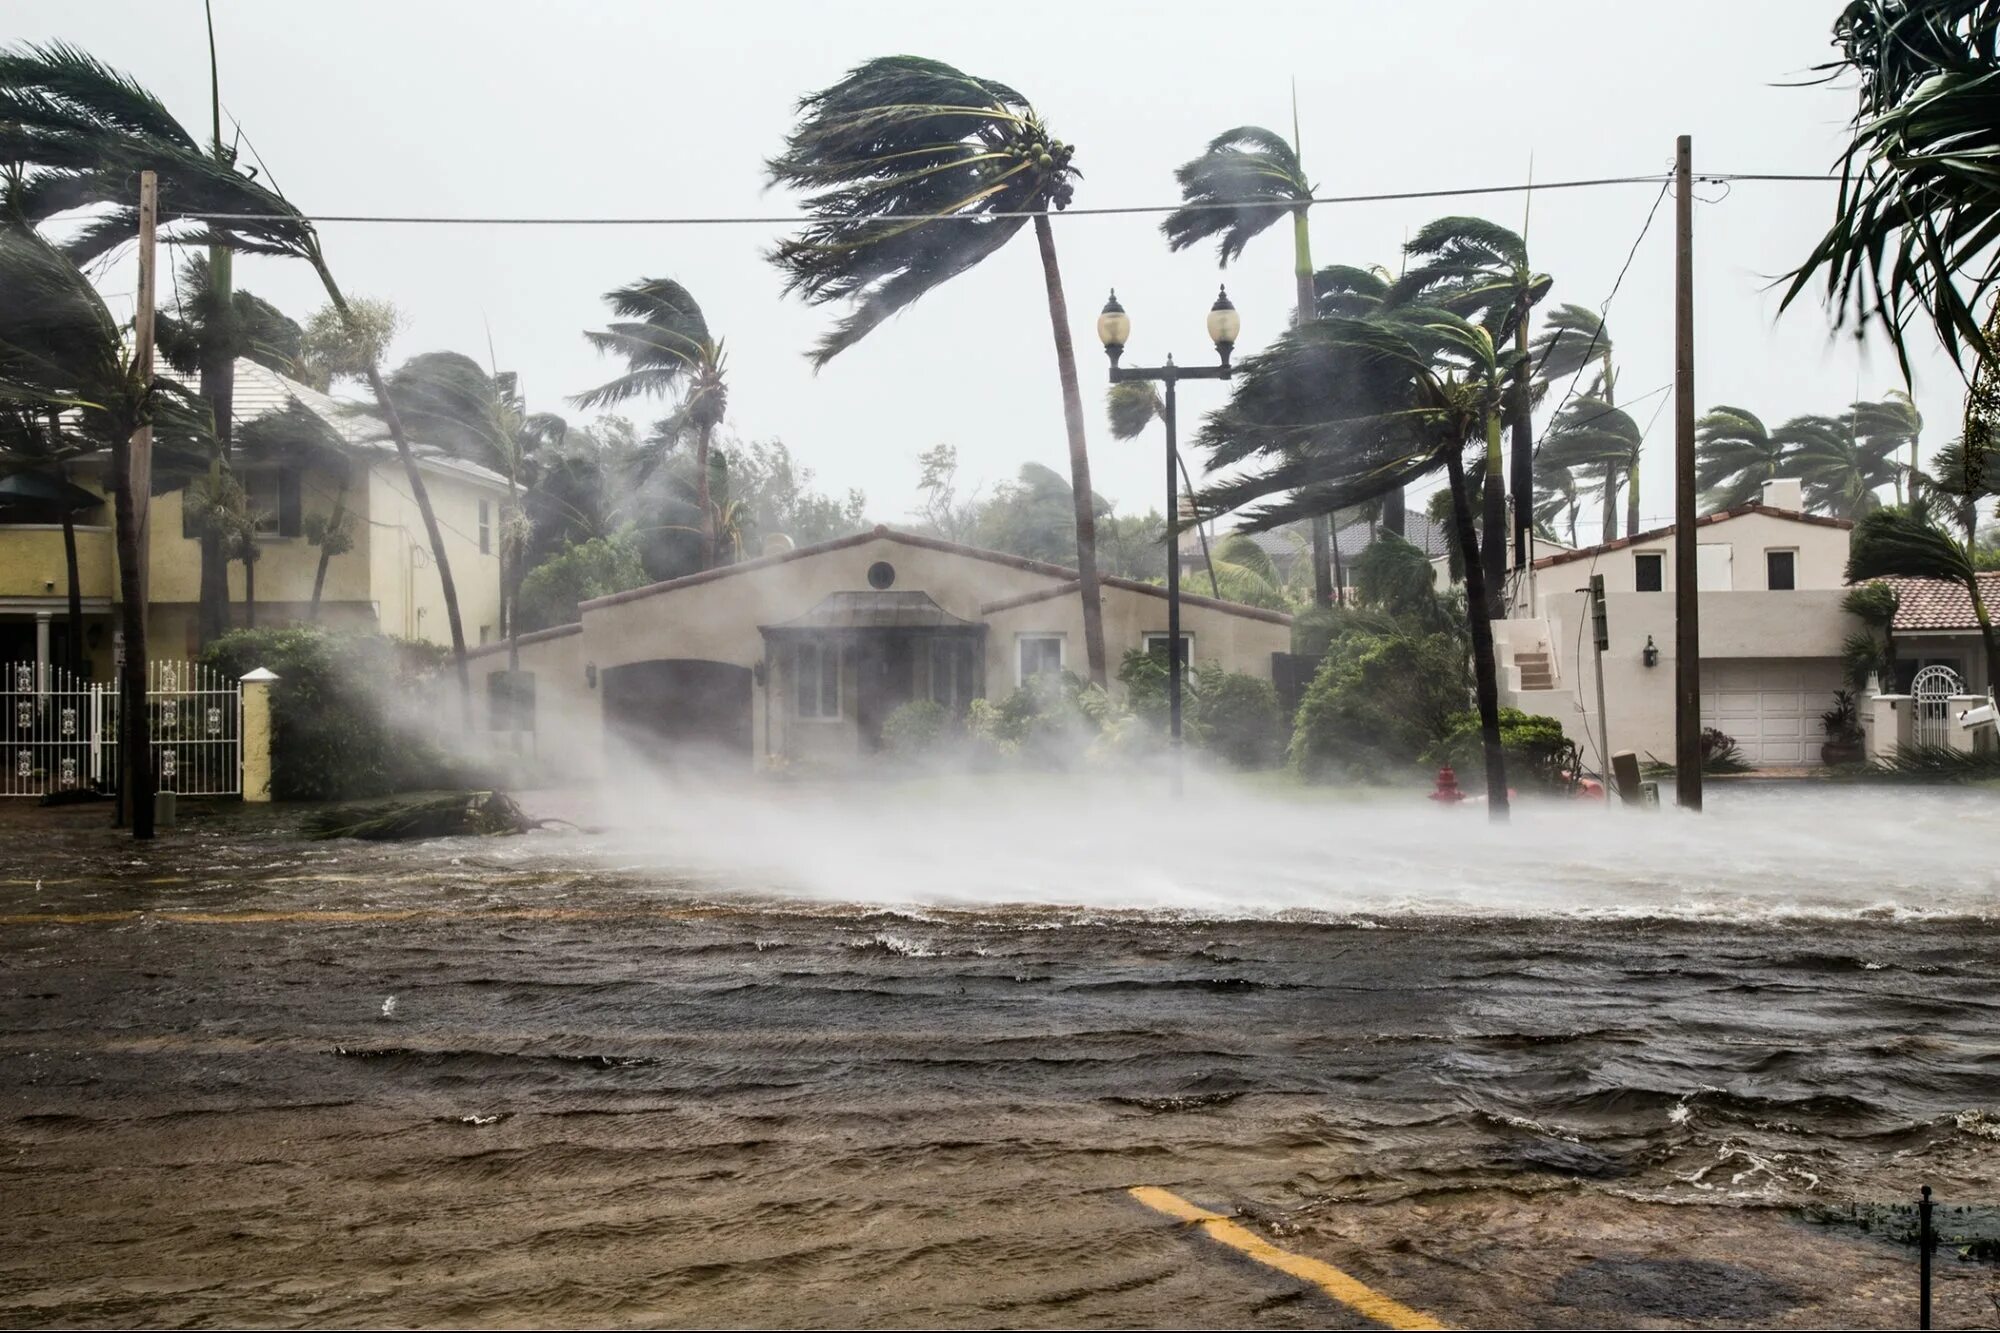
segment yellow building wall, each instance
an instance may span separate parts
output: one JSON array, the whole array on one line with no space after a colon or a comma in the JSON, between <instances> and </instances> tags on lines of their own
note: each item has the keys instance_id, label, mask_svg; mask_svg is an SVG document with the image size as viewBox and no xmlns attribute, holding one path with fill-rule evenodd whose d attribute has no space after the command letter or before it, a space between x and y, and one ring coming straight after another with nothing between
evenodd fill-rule
<instances>
[{"instance_id":1,"label":"yellow building wall","mask_svg":"<svg viewBox=\"0 0 2000 1333\"><path fill-rule=\"evenodd\" d=\"M383 633L447 645L451 638L442 589L425 526L402 467L393 460L375 465L367 482L367 521L371 533L366 564ZM422 476L442 533L455 585L467 646L479 646L482 626L498 636L500 623L499 521L505 495L488 484L445 470L425 468ZM479 501L489 504L489 550L481 552L479 536Z\"/></svg>"}]
</instances>

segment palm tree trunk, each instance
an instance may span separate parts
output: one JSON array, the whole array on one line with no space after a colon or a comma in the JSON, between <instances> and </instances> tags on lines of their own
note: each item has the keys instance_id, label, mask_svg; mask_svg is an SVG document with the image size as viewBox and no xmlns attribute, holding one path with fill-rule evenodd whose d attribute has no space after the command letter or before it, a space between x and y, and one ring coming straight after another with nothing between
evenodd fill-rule
<instances>
[{"instance_id":1,"label":"palm tree trunk","mask_svg":"<svg viewBox=\"0 0 2000 1333\"><path fill-rule=\"evenodd\" d=\"M1603 487L1600 542L1616 541L1618 535L1618 519L1617 496L1621 469L1614 463L1606 465Z\"/></svg>"},{"instance_id":2,"label":"palm tree trunk","mask_svg":"<svg viewBox=\"0 0 2000 1333\"><path fill-rule=\"evenodd\" d=\"M319 617L323 590L332 554L331 547L345 520L345 498L349 482L348 472L343 467L341 485L336 494L336 501L327 525L317 564L308 618L310 622L317 623Z\"/></svg>"},{"instance_id":3,"label":"palm tree trunk","mask_svg":"<svg viewBox=\"0 0 2000 1333\"><path fill-rule=\"evenodd\" d=\"M1640 530L1641 516L1641 504L1639 470L1639 459L1636 450L1627 468L1626 481L1626 531L1628 536L1636 536Z\"/></svg>"},{"instance_id":4,"label":"palm tree trunk","mask_svg":"<svg viewBox=\"0 0 2000 1333\"><path fill-rule=\"evenodd\" d=\"M1295 323L1300 326L1316 318L1316 304L1308 223L1308 205L1300 204L1293 213L1295 261ZM1319 606L1330 606L1334 602L1336 583L1333 572L1333 557L1330 521L1326 514L1313 515L1310 526L1314 603Z\"/></svg>"},{"instance_id":5,"label":"palm tree trunk","mask_svg":"<svg viewBox=\"0 0 2000 1333\"><path fill-rule=\"evenodd\" d=\"M697 444L697 504L701 519L700 539L701 569L706 570L714 567L716 551L716 530L711 500L709 463L713 425L704 423L699 432Z\"/></svg>"},{"instance_id":6,"label":"palm tree trunk","mask_svg":"<svg viewBox=\"0 0 2000 1333\"><path fill-rule=\"evenodd\" d=\"M1455 445L1446 450L1446 464L1452 499L1452 516L1459 546L1466 555L1464 562L1467 597L1467 610L1473 650L1476 700L1480 717L1490 820L1505 823L1510 816L1504 752L1500 741L1497 690L1497 662L1485 595L1484 578L1464 472L1458 451Z\"/></svg>"},{"instance_id":7,"label":"palm tree trunk","mask_svg":"<svg viewBox=\"0 0 2000 1333\"><path fill-rule=\"evenodd\" d=\"M1483 562L1485 604L1490 615L1497 620L1505 617L1504 594L1506 577L1507 543L1505 454L1501 442L1500 416L1497 407L1486 412L1486 461L1483 488L1483 522L1481 558Z\"/></svg>"},{"instance_id":8,"label":"palm tree trunk","mask_svg":"<svg viewBox=\"0 0 2000 1333\"><path fill-rule=\"evenodd\" d=\"M380 374L379 366L371 352L366 365L366 375L398 454L425 527L440 580L452 644L455 669L459 681L462 730L469 736L473 730L471 687L466 644L455 585L441 531L402 422ZM354 330L353 315L324 260L315 253L311 259L329 298L348 330Z\"/></svg>"},{"instance_id":9,"label":"palm tree trunk","mask_svg":"<svg viewBox=\"0 0 2000 1333\"><path fill-rule=\"evenodd\" d=\"M234 338L231 330L233 275L232 251L224 247L210 247L209 256L211 308L204 313L203 347L198 391L211 408L216 451L212 472L228 467L233 436ZM204 647L229 629L227 570L230 557L219 534L203 533L199 543L200 565L196 636Z\"/></svg>"},{"instance_id":10,"label":"palm tree trunk","mask_svg":"<svg viewBox=\"0 0 2000 1333\"><path fill-rule=\"evenodd\" d=\"M67 610L68 640L64 657L66 669L74 676L81 674L83 644L82 599L73 510L65 509L62 524L67 580Z\"/></svg>"},{"instance_id":11,"label":"palm tree trunk","mask_svg":"<svg viewBox=\"0 0 2000 1333\"><path fill-rule=\"evenodd\" d=\"M1526 569L1530 560L1529 550L1534 508L1533 489L1533 426L1530 395L1528 348L1529 309L1524 303L1519 307L1515 341L1520 360L1515 372L1513 388L1514 406L1512 426L1511 491L1513 507L1514 570Z\"/></svg>"},{"instance_id":12,"label":"palm tree trunk","mask_svg":"<svg viewBox=\"0 0 2000 1333\"><path fill-rule=\"evenodd\" d=\"M1107 676L1097 563L1093 503L1082 408L1067 308L1050 223L1045 212L1035 215L1034 225L1044 273L1069 446L1076 523L1077 557L1085 643L1090 682L1103 689ZM1168 559L1177 558L1170 549Z\"/></svg>"},{"instance_id":13,"label":"palm tree trunk","mask_svg":"<svg viewBox=\"0 0 2000 1333\"><path fill-rule=\"evenodd\" d=\"M245 595L244 600L245 628L253 630L256 626L255 574L256 554L254 546L254 537L246 537L243 558Z\"/></svg>"},{"instance_id":14,"label":"palm tree trunk","mask_svg":"<svg viewBox=\"0 0 2000 1333\"><path fill-rule=\"evenodd\" d=\"M1399 485L1384 493L1381 509L1380 526L1382 530L1393 533L1400 537L1406 535L1406 504L1405 489Z\"/></svg>"}]
</instances>

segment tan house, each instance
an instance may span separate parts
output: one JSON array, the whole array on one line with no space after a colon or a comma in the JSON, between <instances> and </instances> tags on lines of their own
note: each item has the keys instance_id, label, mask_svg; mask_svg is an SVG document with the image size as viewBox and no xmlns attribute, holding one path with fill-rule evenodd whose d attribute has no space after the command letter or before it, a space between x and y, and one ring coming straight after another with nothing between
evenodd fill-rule
<instances>
[{"instance_id":1,"label":"tan house","mask_svg":"<svg viewBox=\"0 0 2000 1333\"><path fill-rule=\"evenodd\" d=\"M309 615L321 551L304 537L308 515L330 513L343 495L354 548L329 560L319 613L322 623L364 626L408 638L448 644L449 630L435 561L404 470L379 423L249 360L237 362L233 416L238 426L297 402L323 421L343 444L340 453L264 461L241 460L237 469L260 520L254 615L259 627L302 621ZM13 497L0 482L0 661L65 661L69 631L66 563L60 518L64 508L73 510L83 602L83 656L96 676L108 675L115 652L118 584L106 457L84 457L71 464L68 478L15 478ZM497 636L500 621L499 520L508 489L503 477L459 460L432 454L420 458L420 469L444 534L468 643ZM198 650L199 542L183 528L182 491L169 491L151 500L149 647L155 659L193 657ZM246 624L244 566L232 561L228 568L232 625Z\"/></svg>"},{"instance_id":2,"label":"tan house","mask_svg":"<svg viewBox=\"0 0 2000 1333\"><path fill-rule=\"evenodd\" d=\"M1860 623L1842 610L1851 522L1804 512L1798 481L1767 482L1760 500L1698 519L1697 564L1703 723L1733 737L1754 767L1796 767L1820 763L1821 716L1843 685L1842 644ZM1535 560L1528 602L1495 627L1502 705L1557 718L1595 770L1608 721L1611 751L1630 750L1671 762L1675 744L1674 526ZM1605 578L1609 647L1603 656L1605 717L1599 717L1588 591L1592 574Z\"/></svg>"},{"instance_id":3,"label":"tan house","mask_svg":"<svg viewBox=\"0 0 2000 1333\"><path fill-rule=\"evenodd\" d=\"M605 772L608 743L622 738L644 754L672 759L708 752L746 766L771 760L846 761L880 747L884 719L903 703L926 698L958 711L975 698L1002 699L1035 674L1086 670L1077 572L1063 567L881 528L583 603L579 623L521 636L519 685L510 685L506 644L489 644L474 657L475 695L487 730L506 731L514 697L542 758L572 775ZM1272 655L1290 648L1290 616L1194 595L1183 595L1182 632L1189 658L1269 680ZM1125 652L1165 646L1167 603L1163 588L1123 579L1102 580L1104 631L1112 673Z\"/></svg>"}]
</instances>

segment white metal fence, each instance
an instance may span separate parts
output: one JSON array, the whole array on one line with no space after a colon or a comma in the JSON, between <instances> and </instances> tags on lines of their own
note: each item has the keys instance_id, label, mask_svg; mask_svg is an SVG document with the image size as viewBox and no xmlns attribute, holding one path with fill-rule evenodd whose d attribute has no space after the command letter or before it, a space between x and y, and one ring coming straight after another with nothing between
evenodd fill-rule
<instances>
[{"instance_id":1,"label":"white metal fence","mask_svg":"<svg viewBox=\"0 0 2000 1333\"><path fill-rule=\"evenodd\" d=\"M1913 700L1913 742L1919 746L1940 747L1948 744L1951 724L1949 700L1955 695L1963 693L1964 685L1957 673L1947 666L1936 664L1922 669L1915 676L1911 689Z\"/></svg>"},{"instance_id":2,"label":"white metal fence","mask_svg":"<svg viewBox=\"0 0 2000 1333\"><path fill-rule=\"evenodd\" d=\"M0 664L0 740L4 740L4 767L0 767L0 796L41 797L75 791L115 792L119 781L119 694L116 681L88 679L52 665L21 662ZM236 795L241 793L242 704L240 684L199 663L157 660L148 664L148 713L157 790L192 796Z\"/></svg>"}]
</instances>

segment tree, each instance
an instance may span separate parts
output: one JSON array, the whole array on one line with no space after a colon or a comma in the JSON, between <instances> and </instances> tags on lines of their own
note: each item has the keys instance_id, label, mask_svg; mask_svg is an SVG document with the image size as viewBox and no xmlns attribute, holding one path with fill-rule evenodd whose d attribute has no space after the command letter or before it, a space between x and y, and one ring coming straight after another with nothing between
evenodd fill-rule
<instances>
[{"instance_id":1,"label":"tree","mask_svg":"<svg viewBox=\"0 0 2000 1333\"><path fill-rule=\"evenodd\" d=\"M923 526L939 537L961 544L969 544L974 540L980 505L978 488L962 499L958 495L958 456L955 446L942 442L919 455L920 477L918 488L923 495L920 513Z\"/></svg>"},{"instance_id":2,"label":"tree","mask_svg":"<svg viewBox=\"0 0 2000 1333\"><path fill-rule=\"evenodd\" d=\"M1585 370L1595 365L1596 374L1582 396L1600 401L1607 407L1617 406L1617 378L1612 337L1600 312L1572 303L1560 304L1544 318L1543 330L1531 341L1530 350L1537 396L1545 396L1558 380L1569 379L1573 386ZM1622 478L1610 470L1617 459L1606 459L1603 471L1593 477L1604 500L1600 540L1609 541L1618 537L1616 499L1622 481L1627 501L1627 532L1636 532L1639 524L1639 456L1635 448ZM1574 495L1578 487L1551 478L1553 491ZM1566 464L1545 456L1537 461L1547 471L1561 470ZM1574 543L1574 508L1572 503L1570 535Z\"/></svg>"},{"instance_id":3,"label":"tree","mask_svg":"<svg viewBox=\"0 0 2000 1333\"><path fill-rule=\"evenodd\" d=\"M1505 386L1523 358L1498 351L1488 329L1441 310L1413 308L1378 312L1365 318L1333 317L1294 327L1266 351L1243 361L1228 404L1210 417L1200 433L1213 472L1243 464L1260 465L1215 484L1205 495L1205 506L1219 512L1243 510L1248 530L1269 530L1318 509L1331 510L1371 499L1391 488L1443 470L1449 482L1453 524L1463 551L1477 699L1486 745L1489 809L1494 820L1505 820L1508 810L1505 763L1499 736L1497 682L1490 609L1464 465L1465 449L1482 441L1490 457L1498 448ZM1502 477L1489 469L1485 484L1498 487Z\"/></svg>"},{"instance_id":4,"label":"tree","mask_svg":"<svg viewBox=\"0 0 2000 1333\"><path fill-rule=\"evenodd\" d=\"M1907 327L1921 310L1947 353L1958 360L1961 343L1979 356L1999 352L1979 327L1973 307L2000 279L2000 115L1995 115L1996 31L2000 31L2000 0L1850 0L1834 22L1833 38L1840 57L1820 67L1827 82L1854 76L1859 86L1833 222L1792 277L1781 307L1787 307L1817 279L1840 321L1877 322L1891 339L1908 379Z\"/></svg>"},{"instance_id":5,"label":"tree","mask_svg":"<svg viewBox=\"0 0 2000 1333\"><path fill-rule=\"evenodd\" d=\"M1377 266L1328 265L1314 274L1315 307L1318 317L1345 316L1361 317L1387 307L1392 279L1386 267ZM1406 535L1406 494L1399 485L1385 492L1379 500L1381 529L1399 536ZM1340 586L1339 570L1338 525L1335 521L1331 555L1335 568L1335 585Z\"/></svg>"},{"instance_id":6,"label":"tree","mask_svg":"<svg viewBox=\"0 0 2000 1333\"><path fill-rule=\"evenodd\" d=\"M1853 532L1846 572L1846 582L1855 583L1886 576L1922 577L1960 583L1967 589L1984 647L1989 681L2000 681L2000 643L1982 594L1973 544L1959 541L1935 525L1920 511L1878 508L1859 520Z\"/></svg>"},{"instance_id":7,"label":"tree","mask_svg":"<svg viewBox=\"0 0 2000 1333\"><path fill-rule=\"evenodd\" d=\"M1107 394L1107 413L1113 437L1122 441L1136 438L1152 421L1164 418L1165 405L1157 389L1148 381L1126 381L1111 386ZM1177 447L1174 458L1184 485L1188 515L1194 522L1207 569L1212 593L1218 597L1222 595L1206 530L1201 523L1191 476ZM1162 525L1161 540L1163 544L1171 539Z\"/></svg>"},{"instance_id":8,"label":"tree","mask_svg":"<svg viewBox=\"0 0 2000 1333\"><path fill-rule=\"evenodd\" d=\"M522 582L518 615L525 630L531 631L577 622L580 602L646 585L647 574L632 536L628 533L575 544L535 567Z\"/></svg>"},{"instance_id":9,"label":"tree","mask_svg":"<svg viewBox=\"0 0 2000 1333\"><path fill-rule=\"evenodd\" d=\"M691 439L696 448L694 471L702 569L715 565L716 526L709 485L709 457L714 433L726 414L728 393L725 353L721 341L713 337L701 308L685 287L669 278L647 278L605 294L604 299L619 319L604 330L588 331L584 335L599 352L618 355L626 362L626 374L571 399L579 409L591 410L618 405L640 396L675 399L675 410L656 427L642 461L641 480L667 454Z\"/></svg>"},{"instance_id":10,"label":"tree","mask_svg":"<svg viewBox=\"0 0 2000 1333\"><path fill-rule=\"evenodd\" d=\"M1711 510L1727 509L1757 500L1766 481L1791 476L1789 456L1795 440L1790 434L1773 434L1755 413L1740 407L1723 405L1711 409L1697 423L1696 484L1703 494L1704 504Z\"/></svg>"},{"instance_id":11,"label":"tree","mask_svg":"<svg viewBox=\"0 0 2000 1333\"><path fill-rule=\"evenodd\" d=\"M1203 153L1175 170L1185 206L1162 220L1161 229L1175 252L1215 238L1222 268L1240 256L1249 241L1287 213L1291 214L1296 295L1295 323L1313 319L1319 309L1307 222L1314 189L1301 164L1295 115L1293 142L1259 126L1240 126L1212 139ZM1330 605L1334 595L1329 517L1321 513L1312 519L1311 538L1315 604Z\"/></svg>"},{"instance_id":12,"label":"tree","mask_svg":"<svg viewBox=\"0 0 2000 1333\"><path fill-rule=\"evenodd\" d=\"M1542 461L1545 472L1574 472L1597 480L1593 483L1603 491L1603 540L1613 540L1618 536L1617 511L1618 485L1626 484L1626 534L1636 535L1640 519L1637 495L1637 473L1643 441L1641 429L1627 412L1595 397L1577 397L1569 399L1554 415L1544 439Z\"/></svg>"},{"instance_id":13,"label":"tree","mask_svg":"<svg viewBox=\"0 0 2000 1333\"><path fill-rule=\"evenodd\" d=\"M809 545L854 533L867 526L865 494L852 488L838 499L814 488L815 471L799 464L784 440L773 438L727 448L732 503L740 507L745 536L785 535L798 545Z\"/></svg>"},{"instance_id":14,"label":"tree","mask_svg":"<svg viewBox=\"0 0 2000 1333\"><path fill-rule=\"evenodd\" d=\"M1503 486L1510 486L1514 504L1514 562L1516 569L1526 566L1533 499L1533 435L1528 347L1531 309L1549 292L1553 279L1532 269L1524 237L1481 218L1453 216L1427 223L1405 246L1406 253L1419 261L1391 285L1389 304L1433 306L1481 323L1496 346L1513 340L1515 355L1507 413L1512 435L1510 468L1496 441L1487 459L1487 471L1496 484L1486 487L1483 540L1487 567L1487 593L1496 616L1504 615L1506 502Z\"/></svg>"},{"instance_id":15,"label":"tree","mask_svg":"<svg viewBox=\"0 0 2000 1333\"><path fill-rule=\"evenodd\" d=\"M1107 680L1088 454L1070 324L1048 211L1067 207L1074 189L1073 146L1056 139L1025 96L1006 85L972 77L946 64L909 55L870 59L830 87L805 97L783 151L767 164L771 182L805 190L812 220L799 234L780 243L769 257L786 274L786 291L814 304L845 301L851 309L810 354L819 367L938 285L997 251L1032 217L1042 265L1069 448L1077 567L1090 681L1101 688Z\"/></svg>"},{"instance_id":16,"label":"tree","mask_svg":"<svg viewBox=\"0 0 2000 1333\"><path fill-rule=\"evenodd\" d=\"M1915 502L1922 473L1919 454L1919 439L1924 421L1909 393L1892 389L1881 401L1852 404L1853 433L1872 450L1893 459L1899 449L1908 449L1908 463L1894 479L1898 504L1904 503L1904 478L1909 480L1909 501Z\"/></svg>"},{"instance_id":17,"label":"tree","mask_svg":"<svg viewBox=\"0 0 2000 1333\"><path fill-rule=\"evenodd\" d=\"M1786 459L1787 470L1803 482L1807 507L1838 517L1856 520L1882 505L1876 490L1895 482L1899 474L1893 455L1897 440L1871 443L1858 435L1853 413L1835 417L1812 415L1795 418L1780 429L1780 435L1794 443Z\"/></svg>"}]
</instances>

